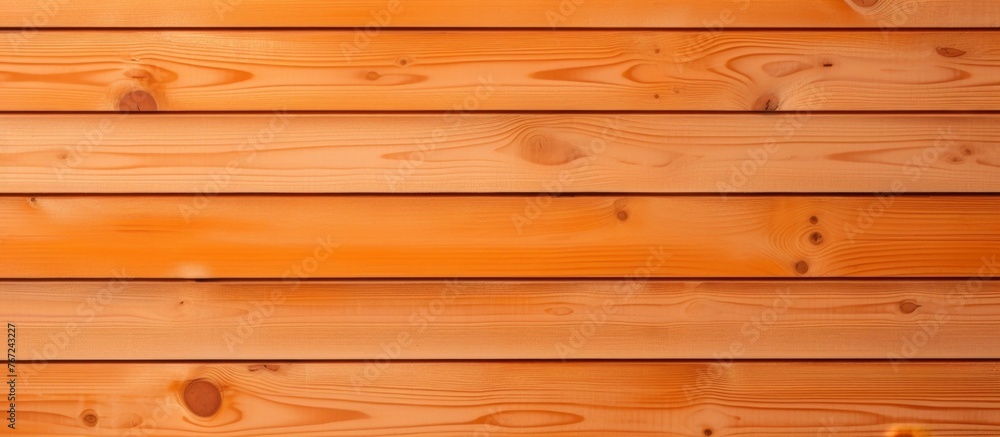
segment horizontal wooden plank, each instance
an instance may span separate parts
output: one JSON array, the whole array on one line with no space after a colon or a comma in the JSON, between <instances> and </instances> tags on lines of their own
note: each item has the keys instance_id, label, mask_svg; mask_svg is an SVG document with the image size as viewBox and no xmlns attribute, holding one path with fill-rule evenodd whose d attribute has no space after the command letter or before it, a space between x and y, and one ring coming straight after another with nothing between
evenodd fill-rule
<instances>
[{"instance_id":1,"label":"horizontal wooden plank","mask_svg":"<svg viewBox=\"0 0 1000 437\"><path fill-rule=\"evenodd\" d=\"M280 281L194 282L130 281L124 277L108 281L62 282L0 282L0 319L15 324L24 335L17 341L24 360L211 360L220 358L253 360L374 359L622 359L786 359L829 359L1000 358L1000 316L1000 284L992 281L755 281L714 282L618 281L441 281L284 282Z\"/></svg>"},{"instance_id":2,"label":"horizontal wooden plank","mask_svg":"<svg viewBox=\"0 0 1000 437\"><path fill-rule=\"evenodd\" d=\"M892 192L894 182L909 192L1000 192L1000 115L888 115L882 116L826 114L739 115L558 114L467 114L457 119L436 114L321 115L286 113L273 114L7 115L0 120L0 193L194 193L207 190L230 193L539 192L725 193L734 192Z\"/></svg>"},{"instance_id":3,"label":"horizontal wooden plank","mask_svg":"<svg viewBox=\"0 0 1000 437\"><path fill-rule=\"evenodd\" d=\"M213 196L202 194L149 196L0 196L0 228L7 234L0 252L0 278L106 278L116 271L136 277L206 278L361 277L627 277L751 277L902 276L969 277L995 269L1000 235L996 196L721 197L717 196L309 196Z\"/></svg>"},{"instance_id":4,"label":"horizontal wooden plank","mask_svg":"<svg viewBox=\"0 0 1000 437\"><path fill-rule=\"evenodd\" d=\"M366 37L377 36L380 29L394 27L648 27L698 28L710 33L733 27L855 27L888 29L916 27L1000 27L1000 3L994 0L968 1L946 0L907 0L855 1L831 0L805 2L784 0L705 0L694 2L683 0L508 0L501 2L473 2L457 0L358 0L334 2L323 0L222 0L211 2L196 0L149 0L140 7L124 0L93 0L85 3L65 1L37 2L13 2L0 17L0 26L32 29L48 27L265 27L269 26L360 27L368 29Z\"/></svg>"},{"instance_id":5,"label":"horizontal wooden plank","mask_svg":"<svg viewBox=\"0 0 1000 437\"><path fill-rule=\"evenodd\" d=\"M684 31L507 31L384 31L376 38L356 43L357 32L346 31L38 31L20 44L0 46L0 111L25 111L322 110L436 110L460 113L475 110L729 110L736 111L907 110L994 110L1000 95L1000 56L995 49L1000 43L1000 33L984 31L883 32L739 31L711 33ZM0 38L16 38L20 33L8 30Z\"/></svg>"},{"instance_id":6,"label":"horizontal wooden plank","mask_svg":"<svg viewBox=\"0 0 1000 437\"><path fill-rule=\"evenodd\" d=\"M995 362L910 362L894 367L884 362L792 362L680 363L620 362L494 362L422 363L392 362L229 363L49 363L36 372L29 364L18 381L18 432L34 435L312 435L502 436L523 435L652 435L674 437L708 436L845 435L864 437L945 436L994 436L1000 433L1000 366Z\"/></svg>"}]
</instances>

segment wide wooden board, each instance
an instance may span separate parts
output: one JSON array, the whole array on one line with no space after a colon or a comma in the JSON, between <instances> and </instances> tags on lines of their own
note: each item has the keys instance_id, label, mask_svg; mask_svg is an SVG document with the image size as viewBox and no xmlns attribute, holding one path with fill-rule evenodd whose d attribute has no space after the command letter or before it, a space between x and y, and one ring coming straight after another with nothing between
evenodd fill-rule
<instances>
[{"instance_id":1,"label":"wide wooden board","mask_svg":"<svg viewBox=\"0 0 1000 437\"><path fill-rule=\"evenodd\" d=\"M143 196L1 196L0 203L0 278L108 278L119 272L138 278L513 277L862 277L885 276L920 277L970 277L996 271L996 257L1000 247L999 199L994 196L715 196L417 196L197 195Z\"/></svg>"},{"instance_id":2,"label":"wide wooden board","mask_svg":"<svg viewBox=\"0 0 1000 437\"><path fill-rule=\"evenodd\" d=\"M884 362L677 362L451 362L429 363L373 361L367 363L347 362L145 363L48 363L38 371L26 366L18 380L19 432L34 435L309 435L506 436L521 435L586 436L599 435L688 437L701 436L849 435L863 437L950 436L994 436L1000 433L1000 367L994 362L912 362L896 367Z\"/></svg>"},{"instance_id":3,"label":"wide wooden board","mask_svg":"<svg viewBox=\"0 0 1000 437\"><path fill-rule=\"evenodd\" d=\"M1000 27L1000 3L994 0L965 1L951 0L819 0L803 1L781 0L660 0L507 0L500 2L474 2L459 0L357 0L333 2L325 0L148 0L140 7L124 0L95 0L80 2L62 0L43 2L11 2L0 16L0 26L24 29L26 33L45 27L342 27L365 29L360 38L377 37L381 29L395 27L538 27L551 28L574 27L589 28L604 27L693 28L708 32L719 32L728 28L756 27L801 28L847 27L892 29L919 27Z\"/></svg>"},{"instance_id":4,"label":"wide wooden board","mask_svg":"<svg viewBox=\"0 0 1000 437\"><path fill-rule=\"evenodd\" d=\"M217 31L65 31L39 31L17 45L0 46L0 111L124 111L425 110L450 111L452 115L481 110L721 110L725 111L926 110L995 110L1000 94L1000 33L985 31L917 31L913 32L849 31L734 31L708 34L689 31L427 31L383 31L378 38L356 43L356 31L221 30ZM0 39L16 38L20 33L9 31L0 33Z\"/></svg>"},{"instance_id":5,"label":"wide wooden board","mask_svg":"<svg viewBox=\"0 0 1000 437\"><path fill-rule=\"evenodd\" d=\"M466 114L454 117L437 114L346 114L324 115L283 112L271 114L8 115L0 118L0 193L195 193L206 190L228 193L417 193L582 192L641 193L892 192L895 182L908 192L1000 192L1000 117L993 115L883 115L793 113L776 115L584 114Z\"/></svg>"},{"instance_id":6,"label":"wide wooden board","mask_svg":"<svg viewBox=\"0 0 1000 437\"><path fill-rule=\"evenodd\" d=\"M1000 283L989 281L727 281L723 282L631 281L236 281L232 282L138 281L123 276L109 280L88 281L0 282L0 319L15 324L22 334L17 342L24 360L212 360L221 358L245 360L386 359L881 359L899 363L918 358L1000 358Z\"/></svg>"}]
</instances>

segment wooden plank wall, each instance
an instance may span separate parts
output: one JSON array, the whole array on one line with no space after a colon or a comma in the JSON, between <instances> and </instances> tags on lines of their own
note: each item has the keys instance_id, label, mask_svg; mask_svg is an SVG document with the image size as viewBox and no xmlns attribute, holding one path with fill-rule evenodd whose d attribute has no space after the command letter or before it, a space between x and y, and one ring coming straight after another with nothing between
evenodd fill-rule
<instances>
[{"instance_id":1,"label":"wooden plank wall","mask_svg":"<svg viewBox=\"0 0 1000 437\"><path fill-rule=\"evenodd\" d=\"M20 435L669 436L820 436L919 437L1000 436L1000 221L1000 0L512 0L493 2L446 0L147 0L42 0L5 3L0 19L0 322L8 327L8 393L3 434Z\"/></svg>"}]
</instances>

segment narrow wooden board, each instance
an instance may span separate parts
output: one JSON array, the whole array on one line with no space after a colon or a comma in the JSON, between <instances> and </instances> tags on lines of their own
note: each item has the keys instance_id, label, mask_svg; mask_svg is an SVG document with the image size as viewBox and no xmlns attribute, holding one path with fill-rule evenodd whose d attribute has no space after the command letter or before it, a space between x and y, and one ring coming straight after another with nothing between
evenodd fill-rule
<instances>
[{"instance_id":1,"label":"narrow wooden board","mask_svg":"<svg viewBox=\"0 0 1000 437\"><path fill-rule=\"evenodd\" d=\"M465 362L424 363L375 361L367 363L343 362L279 363L49 363L36 372L29 365L18 380L18 432L36 435L339 435L502 436L525 435L590 436L594 435L691 437L702 436L848 435L861 437L948 436L994 436L1000 433L1000 366L994 362L911 362L894 367L884 362L740 362L734 363L700 362L668 363L634 362Z\"/></svg>"},{"instance_id":2,"label":"narrow wooden board","mask_svg":"<svg viewBox=\"0 0 1000 437\"><path fill-rule=\"evenodd\" d=\"M355 31L39 31L18 45L0 46L0 111L344 110L434 110L461 113L478 110L717 110L740 111L902 110L995 110L1000 96L1000 33L985 31L882 32L878 31L734 31L708 34L689 31L504 31L384 31L376 38L357 44ZM20 35L8 30L0 40Z\"/></svg>"},{"instance_id":3,"label":"narrow wooden board","mask_svg":"<svg viewBox=\"0 0 1000 437\"><path fill-rule=\"evenodd\" d=\"M374 359L830 359L882 359L896 362L928 358L1000 358L1000 283L988 281L739 281L728 282L604 281L391 281L328 282L324 281L149 282L122 277L104 281L68 282L0 282L0 317L24 333L17 342L23 360L211 360L220 358L253 360Z\"/></svg>"},{"instance_id":4,"label":"narrow wooden board","mask_svg":"<svg viewBox=\"0 0 1000 437\"><path fill-rule=\"evenodd\" d=\"M1000 27L1000 3L994 0L967 1L949 0L814 0L810 2L782 0L703 0L696 2L685 0L508 0L501 2L473 2L458 0L359 0L332 2L325 0L153 0L144 2L141 7L124 0L93 0L85 2L62 1L11 3L0 17L0 26L22 28L27 32L46 27L346 27L367 29L359 38L377 37L381 29L393 27L601 27L694 28L716 33L727 28L754 27L849 27L891 29L917 27Z\"/></svg>"},{"instance_id":5,"label":"narrow wooden board","mask_svg":"<svg viewBox=\"0 0 1000 437\"><path fill-rule=\"evenodd\" d=\"M428 114L315 115L284 112L275 114L7 115L0 120L0 193L196 193L207 189L229 193L247 193L596 192L631 193L892 192L894 183L901 183L907 192L1000 192L1000 115L858 115L793 113L777 115L511 114L467 114L457 117Z\"/></svg>"},{"instance_id":6,"label":"narrow wooden board","mask_svg":"<svg viewBox=\"0 0 1000 437\"><path fill-rule=\"evenodd\" d=\"M995 270L1000 234L996 196L858 196L854 197L740 196L423 196L215 196L201 194L148 196L0 196L0 229L7 234L0 248L0 278L107 278L115 272L146 278L428 277L823 277L838 276L969 277Z\"/></svg>"}]
</instances>

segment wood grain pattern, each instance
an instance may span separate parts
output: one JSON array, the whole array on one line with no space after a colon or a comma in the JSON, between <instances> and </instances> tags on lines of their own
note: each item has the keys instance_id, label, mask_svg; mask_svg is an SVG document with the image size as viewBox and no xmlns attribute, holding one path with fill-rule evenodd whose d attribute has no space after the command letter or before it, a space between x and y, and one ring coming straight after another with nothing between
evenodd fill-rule
<instances>
[{"instance_id":1,"label":"wood grain pattern","mask_svg":"<svg viewBox=\"0 0 1000 437\"><path fill-rule=\"evenodd\" d=\"M117 272L145 278L431 277L643 277L811 277L850 276L969 277L995 270L1000 238L996 196L721 197L717 196L339 196L212 196L202 194L150 196L0 196L0 226L8 235L0 252L0 276L8 278L102 278Z\"/></svg>"},{"instance_id":2,"label":"wood grain pattern","mask_svg":"<svg viewBox=\"0 0 1000 437\"><path fill-rule=\"evenodd\" d=\"M704 0L696 2L681 0L508 0L501 2L473 2L458 0L356 0L332 2L324 0L199 0L148 0L140 7L124 0L93 0L86 2L65 1L51 2L12 2L0 18L0 26L31 29L49 27L290 27L369 27L368 35L377 37L379 29L391 27L649 27L695 28L714 33L730 27L852 27L888 29L918 27L1000 27L1000 3L994 0L969 1L947 0L886 0L876 1L824 0L801 1L787 0Z\"/></svg>"},{"instance_id":3,"label":"wood grain pattern","mask_svg":"<svg viewBox=\"0 0 1000 437\"><path fill-rule=\"evenodd\" d=\"M776 116L753 115L533 114L468 114L453 118L435 114L327 115L282 113L270 114L9 115L0 118L0 166L0 193L195 193L207 190L229 193L613 192L622 193L894 192L896 183L909 192L1000 192L1000 118L995 115L896 115L784 114Z\"/></svg>"},{"instance_id":4,"label":"wood grain pattern","mask_svg":"<svg viewBox=\"0 0 1000 437\"><path fill-rule=\"evenodd\" d=\"M14 323L23 334L18 344L25 360L213 360L222 357L235 360L412 359L877 359L896 361L933 358L1000 358L1000 316L1000 283L989 281L748 281L704 282L646 281L352 281L152 282L118 279L109 281L0 282L0 319Z\"/></svg>"},{"instance_id":5,"label":"wood grain pattern","mask_svg":"<svg viewBox=\"0 0 1000 437\"><path fill-rule=\"evenodd\" d=\"M895 369L887 363L734 362L624 363L557 362L376 363L175 363L119 364L51 363L20 378L22 419L19 431L39 435L328 435L487 436L536 435L584 436L589 435L693 437L702 436L848 435L861 437L948 436L994 436L1000 433L1000 368L996 362L912 362Z\"/></svg>"},{"instance_id":6,"label":"wood grain pattern","mask_svg":"<svg viewBox=\"0 0 1000 437\"><path fill-rule=\"evenodd\" d=\"M352 31L226 31L40 31L18 46L0 46L0 110L10 111L343 110L433 110L457 113L479 110L717 110L742 111L903 110L994 110L1000 95L1000 33L981 31L941 32L729 31L704 39L703 33L686 31L510 31L502 33L483 31L383 31L378 37L359 45ZM5 32L0 38L7 39L17 32Z\"/></svg>"}]
</instances>

